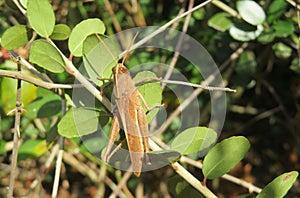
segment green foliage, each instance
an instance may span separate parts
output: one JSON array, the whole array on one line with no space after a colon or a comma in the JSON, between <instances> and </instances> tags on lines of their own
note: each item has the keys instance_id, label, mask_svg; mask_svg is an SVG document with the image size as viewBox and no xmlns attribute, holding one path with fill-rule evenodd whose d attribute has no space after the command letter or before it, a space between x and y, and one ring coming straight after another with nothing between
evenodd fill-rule
<instances>
[{"instance_id":1,"label":"green foliage","mask_svg":"<svg viewBox=\"0 0 300 198\"><path fill-rule=\"evenodd\" d=\"M259 25L263 23L265 19L266 18L265 13L262 7L254 1L250 0L238 0L236 4L238 12L245 21L252 25Z\"/></svg>"},{"instance_id":2,"label":"green foliage","mask_svg":"<svg viewBox=\"0 0 300 198\"><path fill-rule=\"evenodd\" d=\"M81 22L75 26L70 35L70 37L68 41L68 45L69 49L74 56L79 56L79 57L83 55L82 53L83 43L88 36L92 34L104 34L105 30L105 27L103 22L99 19L88 19Z\"/></svg>"},{"instance_id":3,"label":"green foliage","mask_svg":"<svg viewBox=\"0 0 300 198\"><path fill-rule=\"evenodd\" d=\"M183 155L187 155L202 151L208 148L214 143L215 143L217 137L217 133L213 130L206 127L195 127L187 129L176 136L171 145L171 149L177 151Z\"/></svg>"},{"instance_id":4,"label":"green foliage","mask_svg":"<svg viewBox=\"0 0 300 198\"><path fill-rule=\"evenodd\" d=\"M4 32L1 39L1 43L2 47L8 50L10 50L15 49L24 45L28 42L28 33L25 25L17 25L12 27L11 27Z\"/></svg>"},{"instance_id":5,"label":"green foliage","mask_svg":"<svg viewBox=\"0 0 300 198\"><path fill-rule=\"evenodd\" d=\"M50 39L55 40L64 40L68 39L71 32L71 30L67 25L63 24L56 24L54 27L54 29L51 35L50 34Z\"/></svg>"},{"instance_id":6,"label":"green foliage","mask_svg":"<svg viewBox=\"0 0 300 198\"><path fill-rule=\"evenodd\" d=\"M43 40L35 40L32 44L30 50L30 59L29 57L30 62L34 63L47 70L54 73L60 73L64 71L64 61L59 53L55 48L55 47L48 43L47 41Z\"/></svg>"},{"instance_id":7,"label":"green foliage","mask_svg":"<svg viewBox=\"0 0 300 198\"><path fill-rule=\"evenodd\" d=\"M51 5L48 0L28 0L27 5L27 14L29 22L31 26L40 36L44 37L48 37L52 34L55 24L55 17L54 12Z\"/></svg>"},{"instance_id":8,"label":"green foliage","mask_svg":"<svg viewBox=\"0 0 300 198\"><path fill-rule=\"evenodd\" d=\"M221 142L217 144L209 151L205 157L203 162L203 166L202 170L204 175L205 176L209 179L214 179L219 177L223 175L228 172L242 160L246 154L250 147L250 143L249 142L245 137L241 136L233 136L233 137L226 139Z\"/></svg>"},{"instance_id":9,"label":"green foliage","mask_svg":"<svg viewBox=\"0 0 300 198\"><path fill-rule=\"evenodd\" d=\"M58 130L59 134L65 137L70 138L79 137L95 132L98 128L98 121L99 113L93 110L91 110L83 108L72 108L72 109L67 112L67 113L58 124Z\"/></svg>"},{"instance_id":10,"label":"green foliage","mask_svg":"<svg viewBox=\"0 0 300 198\"><path fill-rule=\"evenodd\" d=\"M273 181L263 188L263 189L257 196L257 198L269 198L267 197L279 198L284 197L295 182L297 178L299 173L297 171L293 171L291 172L285 173L279 176L273 180Z\"/></svg>"}]
</instances>

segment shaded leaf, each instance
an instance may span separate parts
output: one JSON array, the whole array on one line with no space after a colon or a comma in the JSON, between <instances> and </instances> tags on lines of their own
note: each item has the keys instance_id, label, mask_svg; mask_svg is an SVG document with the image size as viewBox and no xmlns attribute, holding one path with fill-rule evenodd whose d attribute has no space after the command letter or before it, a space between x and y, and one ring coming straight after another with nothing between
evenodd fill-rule
<instances>
[{"instance_id":1,"label":"shaded leaf","mask_svg":"<svg viewBox=\"0 0 300 198\"><path fill-rule=\"evenodd\" d=\"M48 37L52 34L55 24L55 17L54 12L51 5L48 0L28 0L27 5L27 14L29 22L31 26L40 36L44 37Z\"/></svg>"},{"instance_id":2,"label":"shaded leaf","mask_svg":"<svg viewBox=\"0 0 300 198\"><path fill-rule=\"evenodd\" d=\"M25 159L28 157L38 157L45 153L48 149L47 150L46 141L44 140L34 139L30 139L21 144L21 145L18 152L19 156L19 159Z\"/></svg>"},{"instance_id":3,"label":"shaded leaf","mask_svg":"<svg viewBox=\"0 0 300 198\"><path fill-rule=\"evenodd\" d=\"M269 7L267 13L267 21L268 23L272 23L275 20L279 18L283 15L288 4L287 3L285 0L275 0L274 2L273 0Z\"/></svg>"},{"instance_id":4,"label":"shaded leaf","mask_svg":"<svg viewBox=\"0 0 300 198\"><path fill-rule=\"evenodd\" d=\"M219 177L223 175L228 172L242 160L249 149L250 147L249 141L244 137L242 136L234 136L230 138L228 138L217 144L212 148L204 158L202 171L204 175L205 176L209 179L214 179Z\"/></svg>"},{"instance_id":5,"label":"shaded leaf","mask_svg":"<svg viewBox=\"0 0 300 198\"><path fill-rule=\"evenodd\" d=\"M64 71L64 61L59 53L56 49L54 49L56 48L46 41L41 39L39 40L35 40L32 44L30 50L30 52L29 61L40 66L41 67L51 72L56 73L60 73Z\"/></svg>"},{"instance_id":6,"label":"shaded leaf","mask_svg":"<svg viewBox=\"0 0 300 198\"><path fill-rule=\"evenodd\" d=\"M99 113L93 110L91 110L83 108L72 108L72 109L68 111L66 115L62 118L58 125L58 130L59 134L63 136L68 138L79 137L92 133L96 131L98 127L98 119Z\"/></svg>"},{"instance_id":7,"label":"shaded leaf","mask_svg":"<svg viewBox=\"0 0 300 198\"><path fill-rule=\"evenodd\" d=\"M50 36L51 39L54 40L65 40L69 37L71 30L67 25L63 24L59 24L55 25L54 29L51 35Z\"/></svg>"},{"instance_id":8,"label":"shaded leaf","mask_svg":"<svg viewBox=\"0 0 300 198\"><path fill-rule=\"evenodd\" d=\"M279 176L273 180L273 181L263 188L263 189L257 196L257 198L270 198L268 197L276 198L280 198L285 196L288 191L292 186L295 182L298 176L298 172L296 171L290 171L292 172L285 173Z\"/></svg>"},{"instance_id":9,"label":"shaded leaf","mask_svg":"<svg viewBox=\"0 0 300 198\"><path fill-rule=\"evenodd\" d=\"M186 155L196 153L202 151L206 149L214 143L215 143L217 137L217 133L212 129L205 127L194 127L185 130L178 135L176 136L171 145L171 149L180 153L183 155Z\"/></svg>"},{"instance_id":10,"label":"shaded leaf","mask_svg":"<svg viewBox=\"0 0 300 198\"><path fill-rule=\"evenodd\" d=\"M236 5L239 13L245 21L253 25L259 25L263 23L266 17L264 11L260 5L254 1L250 0L240 0L239 2L238 0Z\"/></svg>"},{"instance_id":11,"label":"shaded leaf","mask_svg":"<svg viewBox=\"0 0 300 198\"><path fill-rule=\"evenodd\" d=\"M227 13L223 12L219 12L209 19L208 24L211 27L219 31L224 32L228 29L229 29L232 24L232 22L229 18L230 15Z\"/></svg>"},{"instance_id":12,"label":"shaded leaf","mask_svg":"<svg viewBox=\"0 0 300 198\"><path fill-rule=\"evenodd\" d=\"M28 41L28 33L25 25L17 25L7 29L3 34L1 40L1 46L6 49L8 50L12 50L22 46L26 44Z\"/></svg>"},{"instance_id":13,"label":"shaded leaf","mask_svg":"<svg viewBox=\"0 0 300 198\"><path fill-rule=\"evenodd\" d=\"M168 185L168 190L169 188L171 195L172 193L172 197L181 198L191 197L204 198L204 196L187 182L187 181L181 178L181 177L177 175L168 179L167 183Z\"/></svg>"},{"instance_id":14,"label":"shaded leaf","mask_svg":"<svg viewBox=\"0 0 300 198\"><path fill-rule=\"evenodd\" d=\"M272 27L275 31L276 36L281 37L286 37L290 35L294 32L295 28L294 30L294 26L291 22L287 21L283 21L281 20L274 23L274 25Z\"/></svg>"},{"instance_id":15,"label":"shaded leaf","mask_svg":"<svg viewBox=\"0 0 300 198\"><path fill-rule=\"evenodd\" d=\"M69 49L73 55L73 56L77 56L79 57L83 55L82 53L83 43L84 41L89 35L94 34L103 34L105 31L105 27L103 22L99 19L95 19L88 19L81 22L75 26L71 33L69 38L68 45Z\"/></svg>"}]
</instances>

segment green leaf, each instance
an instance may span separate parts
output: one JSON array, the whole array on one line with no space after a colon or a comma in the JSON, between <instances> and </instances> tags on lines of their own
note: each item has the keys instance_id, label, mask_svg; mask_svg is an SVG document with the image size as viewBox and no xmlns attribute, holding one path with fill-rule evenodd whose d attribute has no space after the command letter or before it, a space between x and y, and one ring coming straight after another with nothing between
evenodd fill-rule
<instances>
[{"instance_id":1,"label":"green leaf","mask_svg":"<svg viewBox=\"0 0 300 198\"><path fill-rule=\"evenodd\" d=\"M48 0L28 0L27 5L27 14L29 22L31 26L40 36L45 37L49 37L52 33L54 28L55 22L55 17L54 12L51 5Z\"/></svg>"},{"instance_id":2,"label":"green leaf","mask_svg":"<svg viewBox=\"0 0 300 198\"><path fill-rule=\"evenodd\" d=\"M298 176L298 172L296 171L290 171L292 172L285 173L279 176L273 180L273 181L263 188L263 189L257 196L257 198L270 198L268 197L277 198L281 198L285 196L288 191L292 186L296 180Z\"/></svg>"},{"instance_id":3,"label":"green leaf","mask_svg":"<svg viewBox=\"0 0 300 198\"><path fill-rule=\"evenodd\" d=\"M151 108L156 105L161 105L162 97L162 90L159 82L153 82L149 83L146 83L137 87L138 91L142 94L148 105ZM142 71L144 72L139 72L133 79L136 83L136 81L148 78L157 78L156 74L152 72L148 71ZM149 123L155 116L158 112L159 111L159 107L152 109L147 115L147 119ZM146 107L145 109L144 107L145 112L147 111Z\"/></svg>"},{"instance_id":4,"label":"green leaf","mask_svg":"<svg viewBox=\"0 0 300 198\"><path fill-rule=\"evenodd\" d=\"M211 27L219 31L224 32L229 29L232 24L232 22L229 18L230 15L227 13L223 12L219 12L209 19L208 24Z\"/></svg>"},{"instance_id":5,"label":"green leaf","mask_svg":"<svg viewBox=\"0 0 300 198\"><path fill-rule=\"evenodd\" d=\"M239 13L246 22L253 25L260 25L264 22L265 18L266 18L265 13L261 6L254 1L250 0L240 0L239 2L238 0L236 5Z\"/></svg>"},{"instance_id":6,"label":"green leaf","mask_svg":"<svg viewBox=\"0 0 300 198\"><path fill-rule=\"evenodd\" d=\"M275 20L279 18L283 15L286 10L287 5L288 5L286 1L284 0L275 0L274 2L273 0L269 7L267 13L267 21L268 23L272 23Z\"/></svg>"},{"instance_id":7,"label":"green leaf","mask_svg":"<svg viewBox=\"0 0 300 198\"><path fill-rule=\"evenodd\" d=\"M171 145L171 149L180 153L183 155L193 154L194 153L205 150L215 142L217 138L217 133L213 130L209 128L205 127L194 127L185 130L178 135L176 136Z\"/></svg>"},{"instance_id":8,"label":"green leaf","mask_svg":"<svg viewBox=\"0 0 300 198\"><path fill-rule=\"evenodd\" d=\"M209 179L214 179L219 177L223 175L228 172L242 160L249 149L250 147L249 141L244 137L242 136L234 136L232 137L224 140L213 147L204 158L202 171L204 175L205 176Z\"/></svg>"},{"instance_id":9,"label":"green leaf","mask_svg":"<svg viewBox=\"0 0 300 198\"><path fill-rule=\"evenodd\" d=\"M69 49L73 55L79 57L83 55L82 53L83 43L84 41L89 35L94 34L103 34L105 31L105 27L103 22L99 19L95 19L88 19L81 22L75 26L71 33L69 38L68 45Z\"/></svg>"},{"instance_id":10,"label":"green leaf","mask_svg":"<svg viewBox=\"0 0 300 198\"><path fill-rule=\"evenodd\" d=\"M62 118L58 125L58 130L59 134L67 138L80 137L84 135L90 134L96 131L98 127L98 119L99 113L95 111L86 109L84 108L72 108L72 109L68 111L66 115Z\"/></svg>"},{"instance_id":11,"label":"green leaf","mask_svg":"<svg viewBox=\"0 0 300 198\"><path fill-rule=\"evenodd\" d=\"M51 39L54 40L64 40L68 39L68 38L70 34L71 30L67 25L63 24L59 24L55 25L54 29L51 35L50 36Z\"/></svg>"},{"instance_id":12,"label":"green leaf","mask_svg":"<svg viewBox=\"0 0 300 198\"><path fill-rule=\"evenodd\" d=\"M96 36L97 35L89 35L85 40L83 44L83 54L84 54L83 58L84 66L89 75L89 78L95 83L100 86L103 82L99 80L99 76L101 78L111 78L112 74L112 69L116 64L117 60L113 58L110 54L111 54L115 57L117 57L120 52L120 50L116 42L111 39L100 36L103 40L105 44L109 49L111 53L107 52L107 51L106 47L102 44Z\"/></svg>"},{"instance_id":13,"label":"green leaf","mask_svg":"<svg viewBox=\"0 0 300 198\"><path fill-rule=\"evenodd\" d=\"M4 32L1 39L1 46L6 49L8 50L12 50L22 46L26 44L28 41L28 33L25 25L17 25L12 27L11 27Z\"/></svg>"},{"instance_id":14,"label":"green leaf","mask_svg":"<svg viewBox=\"0 0 300 198\"><path fill-rule=\"evenodd\" d=\"M52 93L51 95L46 95L42 97L39 97L32 102L28 105L26 114L30 119L39 118L48 118L57 114L60 112L61 112L61 101L59 96Z\"/></svg>"},{"instance_id":15,"label":"green leaf","mask_svg":"<svg viewBox=\"0 0 300 198\"><path fill-rule=\"evenodd\" d=\"M273 51L274 49L275 54L277 57L285 59L290 57L292 52L292 51L291 47L290 47L285 44L281 42L277 42L279 43L275 43L272 47Z\"/></svg>"},{"instance_id":16,"label":"green leaf","mask_svg":"<svg viewBox=\"0 0 300 198\"><path fill-rule=\"evenodd\" d=\"M266 44L272 42L275 38L276 36L274 30L271 28L266 28L268 29L264 29L264 31L259 35L258 40L260 42L263 44Z\"/></svg>"},{"instance_id":17,"label":"green leaf","mask_svg":"<svg viewBox=\"0 0 300 198\"><path fill-rule=\"evenodd\" d=\"M285 21L280 20L275 23L274 24L272 27L275 31L275 35L279 37L286 37L290 35L295 31L294 26L291 22Z\"/></svg>"},{"instance_id":18,"label":"green leaf","mask_svg":"<svg viewBox=\"0 0 300 198\"><path fill-rule=\"evenodd\" d=\"M0 95L2 101L1 108L5 111L3 112L7 113L12 110L16 107L16 99L17 81L16 79L6 78L2 78L1 80L1 84ZM22 81L22 86L21 90L22 94L21 95L21 101L24 106L25 110L26 109L28 104L33 100L36 98L37 87L35 85ZM25 72L24 75L29 75L31 74Z\"/></svg>"},{"instance_id":19,"label":"green leaf","mask_svg":"<svg viewBox=\"0 0 300 198\"><path fill-rule=\"evenodd\" d=\"M39 40L35 40L32 44L30 50L30 52L29 61L40 66L41 67L51 72L56 73L60 73L64 71L64 62L61 56L57 50L56 48L46 41L41 39Z\"/></svg>"},{"instance_id":20,"label":"green leaf","mask_svg":"<svg viewBox=\"0 0 300 198\"><path fill-rule=\"evenodd\" d=\"M47 150L46 141L44 140L34 139L30 139L26 141L20 146L18 154L20 159L25 159L28 157L38 157L45 153L48 149Z\"/></svg>"},{"instance_id":21,"label":"green leaf","mask_svg":"<svg viewBox=\"0 0 300 198\"><path fill-rule=\"evenodd\" d=\"M4 155L2 154L6 153L6 148L5 150L6 142L5 140L0 140L0 155Z\"/></svg>"},{"instance_id":22,"label":"green leaf","mask_svg":"<svg viewBox=\"0 0 300 198\"><path fill-rule=\"evenodd\" d=\"M294 58L292 61L291 66L290 64L290 69L295 72L299 74L300 74L300 62L298 58Z\"/></svg>"},{"instance_id":23,"label":"green leaf","mask_svg":"<svg viewBox=\"0 0 300 198\"><path fill-rule=\"evenodd\" d=\"M242 25L240 26L236 26L236 24L234 25L232 25L229 30L230 35L235 39L239 41L248 41L256 39L262 32L263 31L263 27L262 25L258 25L256 29L257 30L248 30L248 27L246 27Z\"/></svg>"}]
</instances>

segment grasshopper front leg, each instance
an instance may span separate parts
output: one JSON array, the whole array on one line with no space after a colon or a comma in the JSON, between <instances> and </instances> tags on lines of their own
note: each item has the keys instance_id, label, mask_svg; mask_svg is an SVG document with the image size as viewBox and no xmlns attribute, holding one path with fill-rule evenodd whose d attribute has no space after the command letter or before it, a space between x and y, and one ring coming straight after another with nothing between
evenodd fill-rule
<instances>
[{"instance_id":1,"label":"grasshopper front leg","mask_svg":"<svg viewBox=\"0 0 300 198\"><path fill-rule=\"evenodd\" d=\"M108 141L108 142L105 153L103 157L103 160L106 162L110 161L109 160L110 152L119 133L120 129L119 120L118 122L118 117L116 116L115 115L112 121L112 125L110 131L110 135Z\"/></svg>"}]
</instances>

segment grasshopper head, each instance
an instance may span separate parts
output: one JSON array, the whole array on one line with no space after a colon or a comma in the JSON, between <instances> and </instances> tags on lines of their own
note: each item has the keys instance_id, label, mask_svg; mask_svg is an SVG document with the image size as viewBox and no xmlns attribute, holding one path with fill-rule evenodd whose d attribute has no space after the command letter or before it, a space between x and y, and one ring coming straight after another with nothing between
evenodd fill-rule
<instances>
[{"instance_id":1,"label":"grasshopper head","mask_svg":"<svg viewBox=\"0 0 300 198\"><path fill-rule=\"evenodd\" d=\"M119 74L123 74L128 72L128 70L123 64L119 63L114 67L113 66L112 71L115 76Z\"/></svg>"}]
</instances>

